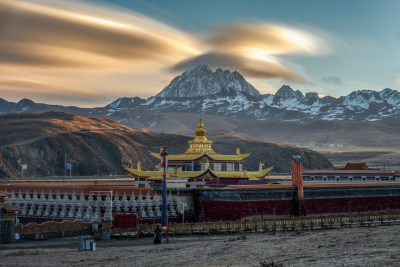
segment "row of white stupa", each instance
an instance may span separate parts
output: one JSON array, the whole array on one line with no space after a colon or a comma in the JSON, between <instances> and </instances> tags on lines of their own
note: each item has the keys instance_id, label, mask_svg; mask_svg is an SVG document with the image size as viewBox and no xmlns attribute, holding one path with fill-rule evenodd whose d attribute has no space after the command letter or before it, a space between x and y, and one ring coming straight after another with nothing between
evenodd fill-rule
<instances>
[{"instance_id":1,"label":"row of white stupa","mask_svg":"<svg viewBox=\"0 0 400 267\"><path fill-rule=\"evenodd\" d=\"M79 197L74 192L69 196L66 191L62 196L58 191L54 198L51 192L46 196L43 191L38 195L35 190L32 197L28 190L24 195L21 190L16 195L13 190L7 201L12 204L22 207L22 211L18 215L31 216L73 218L91 219L110 218L111 204L113 211L137 212L141 218L161 217L162 208L162 199L155 193L152 198L149 193L144 197L141 193L136 197L133 191L130 197L126 196L125 191L121 198L117 193L111 198L110 194L102 195L98 192L96 196L90 195L86 198L82 191ZM176 211L176 205L170 193L167 198L168 216L177 216Z\"/></svg>"}]
</instances>

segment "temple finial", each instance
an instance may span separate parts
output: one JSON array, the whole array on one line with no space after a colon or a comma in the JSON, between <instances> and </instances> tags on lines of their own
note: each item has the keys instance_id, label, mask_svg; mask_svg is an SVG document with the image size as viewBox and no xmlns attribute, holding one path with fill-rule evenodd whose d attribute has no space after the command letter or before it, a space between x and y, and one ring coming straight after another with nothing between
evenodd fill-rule
<instances>
[{"instance_id":1,"label":"temple finial","mask_svg":"<svg viewBox=\"0 0 400 267\"><path fill-rule=\"evenodd\" d=\"M141 168L141 163L140 160L137 164L137 170L139 170L140 172Z\"/></svg>"},{"instance_id":2,"label":"temple finial","mask_svg":"<svg viewBox=\"0 0 400 267\"><path fill-rule=\"evenodd\" d=\"M204 128L202 120L202 118L201 116L199 120L198 127L196 128Z\"/></svg>"},{"instance_id":3,"label":"temple finial","mask_svg":"<svg viewBox=\"0 0 400 267\"><path fill-rule=\"evenodd\" d=\"M240 153L240 148L238 146L236 149L236 154L239 155Z\"/></svg>"},{"instance_id":4,"label":"temple finial","mask_svg":"<svg viewBox=\"0 0 400 267\"><path fill-rule=\"evenodd\" d=\"M204 126L202 120L202 118L200 117L196 132L196 136L205 136L206 130L205 132Z\"/></svg>"}]
</instances>

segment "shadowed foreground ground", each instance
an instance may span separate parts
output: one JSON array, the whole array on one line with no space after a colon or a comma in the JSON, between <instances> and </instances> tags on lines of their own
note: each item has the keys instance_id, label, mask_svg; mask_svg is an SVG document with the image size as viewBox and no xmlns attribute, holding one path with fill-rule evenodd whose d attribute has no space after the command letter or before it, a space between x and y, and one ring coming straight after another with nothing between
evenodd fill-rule
<instances>
[{"instance_id":1,"label":"shadowed foreground ground","mask_svg":"<svg viewBox=\"0 0 400 267\"><path fill-rule=\"evenodd\" d=\"M96 251L77 252L77 239L55 239L47 241L24 242L17 244L0 244L1 266L261 266L260 262L283 264L285 266L397 266L400 261L400 234L400 225L366 228L352 228L316 231L293 232L270 234L260 234L217 236L172 237L169 245L162 244L154 246L150 238L131 240L114 240L98 242Z\"/></svg>"}]
</instances>

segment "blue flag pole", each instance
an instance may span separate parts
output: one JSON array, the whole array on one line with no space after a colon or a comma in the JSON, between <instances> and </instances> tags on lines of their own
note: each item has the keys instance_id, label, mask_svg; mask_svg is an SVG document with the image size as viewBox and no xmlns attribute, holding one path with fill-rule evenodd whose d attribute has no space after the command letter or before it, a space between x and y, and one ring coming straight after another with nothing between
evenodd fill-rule
<instances>
[{"instance_id":1,"label":"blue flag pole","mask_svg":"<svg viewBox=\"0 0 400 267\"><path fill-rule=\"evenodd\" d=\"M169 243L168 228L167 207L167 203L166 176L167 167L168 163L167 157L168 155L166 150L166 146L164 145L160 155L161 157L161 164L163 175L162 196L162 219L161 217L162 229L166 229L166 244L168 244Z\"/></svg>"}]
</instances>

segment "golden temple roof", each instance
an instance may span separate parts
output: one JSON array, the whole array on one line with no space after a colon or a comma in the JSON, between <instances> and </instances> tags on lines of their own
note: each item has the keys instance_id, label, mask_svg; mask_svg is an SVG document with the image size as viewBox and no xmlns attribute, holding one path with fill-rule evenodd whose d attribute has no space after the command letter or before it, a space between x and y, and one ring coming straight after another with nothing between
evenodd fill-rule
<instances>
[{"instance_id":1,"label":"golden temple roof","mask_svg":"<svg viewBox=\"0 0 400 267\"><path fill-rule=\"evenodd\" d=\"M167 177L187 177L191 178L196 177L200 177L204 175L208 172L217 177L218 178L233 178L231 179L238 178L264 178L273 168L273 166L266 169L257 171L214 171L208 168L204 170L200 171L167 171ZM146 178L158 178L162 177L162 171L146 171L130 168L125 167L126 170L132 174L130 175Z\"/></svg>"},{"instance_id":2,"label":"golden temple roof","mask_svg":"<svg viewBox=\"0 0 400 267\"><path fill-rule=\"evenodd\" d=\"M238 161L240 161L244 159L250 155L250 153L245 154L233 155L224 155L213 153L215 154L201 153L185 154L187 153L184 154L168 155L168 160L170 161L185 160L195 160L200 158L204 156L206 156L214 160ZM157 159L161 161L161 157L159 153L151 152L149 153Z\"/></svg>"}]
</instances>

